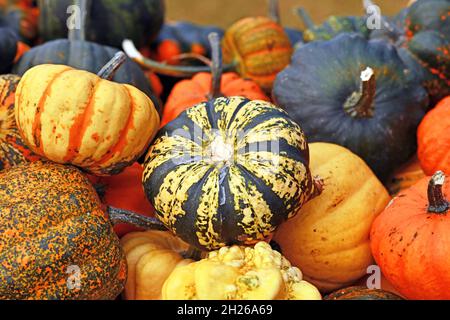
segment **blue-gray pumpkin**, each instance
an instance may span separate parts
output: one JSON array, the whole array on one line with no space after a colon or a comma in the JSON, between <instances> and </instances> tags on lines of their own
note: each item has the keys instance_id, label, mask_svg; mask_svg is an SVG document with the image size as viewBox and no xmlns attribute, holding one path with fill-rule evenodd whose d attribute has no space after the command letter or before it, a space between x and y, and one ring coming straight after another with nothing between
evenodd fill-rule
<instances>
[{"instance_id":1,"label":"blue-gray pumpkin","mask_svg":"<svg viewBox=\"0 0 450 320\"><path fill-rule=\"evenodd\" d=\"M67 22L70 16L67 12L69 7L77 2L85 1L86 17L86 28L87 40L112 47L121 48L123 39L132 39L136 45L141 46L148 44L158 33L164 21L165 7L163 0L39 0L39 5L41 17L40 22L40 34L44 41L48 41L63 38L67 33ZM77 13L73 10L72 14Z\"/></svg>"},{"instance_id":2,"label":"blue-gray pumpkin","mask_svg":"<svg viewBox=\"0 0 450 320\"><path fill-rule=\"evenodd\" d=\"M319 41L310 43L299 48L294 55L291 65L278 75L274 88L273 95L276 103L287 111L292 118L301 124L310 142L327 142L344 146L363 158L376 174L383 180L398 166L407 161L416 152L416 131L428 104L428 95L424 88L412 78L410 72L397 54L396 48L383 41L369 41L357 34L343 34L329 41Z\"/></svg>"},{"instance_id":3,"label":"blue-gray pumpkin","mask_svg":"<svg viewBox=\"0 0 450 320\"><path fill-rule=\"evenodd\" d=\"M12 68L16 54L17 50L17 45L18 39L16 33L12 29L8 28L0 28L0 74L5 74L10 72Z\"/></svg>"},{"instance_id":4,"label":"blue-gray pumpkin","mask_svg":"<svg viewBox=\"0 0 450 320\"><path fill-rule=\"evenodd\" d=\"M120 51L112 47L104 46L93 42L85 41L83 32L69 32L68 39L60 39L48 42L36 47L25 53L14 67L13 72L21 76L30 69L38 65L47 64L58 64L67 65L74 68L94 73L98 72ZM119 83L130 84L139 89L152 99L158 111L160 111L161 104L158 98L154 94L150 82L140 67L128 57L119 70L117 70L112 80Z\"/></svg>"},{"instance_id":5,"label":"blue-gray pumpkin","mask_svg":"<svg viewBox=\"0 0 450 320\"><path fill-rule=\"evenodd\" d=\"M397 47L400 56L420 82L424 85L430 96L432 106L446 96L450 95L450 0L418 0L408 8L401 11L397 16L386 20L388 27L384 27L380 30L374 30L371 35L371 39L383 39L392 43Z\"/></svg>"}]
</instances>

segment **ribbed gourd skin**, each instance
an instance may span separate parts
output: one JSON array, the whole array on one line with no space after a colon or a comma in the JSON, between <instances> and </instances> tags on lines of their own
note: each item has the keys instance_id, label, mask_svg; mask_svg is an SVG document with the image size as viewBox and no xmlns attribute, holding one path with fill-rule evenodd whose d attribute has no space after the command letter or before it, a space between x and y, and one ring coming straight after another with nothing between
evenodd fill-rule
<instances>
[{"instance_id":1,"label":"ribbed gourd skin","mask_svg":"<svg viewBox=\"0 0 450 320\"><path fill-rule=\"evenodd\" d=\"M244 78L250 78L259 84L266 92L270 92L272 86L277 74L285 68L289 64L293 50L290 40L284 29L272 20L266 17L250 17L239 21L229 28L225 34L223 41L223 58L225 64L237 63L237 72Z\"/></svg>"},{"instance_id":2,"label":"ribbed gourd skin","mask_svg":"<svg viewBox=\"0 0 450 320\"><path fill-rule=\"evenodd\" d=\"M125 258L118 239L101 208L101 204L95 191L81 172L73 167L41 162L22 165L0 173L0 223L2 232L0 232L0 300L58 300L115 299L124 288L127 270Z\"/></svg>"},{"instance_id":3,"label":"ribbed gourd skin","mask_svg":"<svg viewBox=\"0 0 450 320\"><path fill-rule=\"evenodd\" d=\"M132 86L119 84L103 79L94 74L61 65L40 65L29 70L23 77L18 87L16 97L16 122L24 140L35 153L57 163L75 165L90 173L101 176L118 174L131 165L143 154L155 135L159 127L159 116L152 102L144 93Z\"/></svg>"},{"instance_id":4,"label":"ribbed gourd skin","mask_svg":"<svg viewBox=\"0 0 450 320\"><path fill-rule=\"evenodd\" d=\"M252 244L269 237L282 222L295 215L298 209L311 198L314 191L314 184L309 168L309 154L307 142L302 130L284 111L265 101L252 101L239 97L221 98L200 104L187 110L161 130L147 156L143 181L147 196L154 206L160 219L166 226L187 243L202 249L212 250L231 244Z\"/></svg>"},{"instance_id":5,"label":"ribbed gourd skin","mask_svg":"<svg viewBox=\"0 0 450 320\"><path fill-rule=\"evenodd\" d=\"M15 121L15 92L21 77L14 75L1 75L0 78L0 171L29 161L34 161L39 159L26 145L21 137Z\"/></svg>"}]
</instances>

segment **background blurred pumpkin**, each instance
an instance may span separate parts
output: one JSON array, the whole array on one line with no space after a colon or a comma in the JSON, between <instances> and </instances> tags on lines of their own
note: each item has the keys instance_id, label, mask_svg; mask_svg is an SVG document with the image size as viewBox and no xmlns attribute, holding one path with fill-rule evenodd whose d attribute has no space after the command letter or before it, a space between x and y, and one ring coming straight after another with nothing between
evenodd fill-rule
<instances>
[{"instance_id":1,"label":"background blurred pumpkin","mask_svg":"<svg viewBox=\"0 0 450 320\"><path fill-rule=\"evenodd\" d=\"M249 17L240 20L227 29L222 40L225 67L223 68L227 71L236 71L241 77L250 79L256 82L261 88L267 92L271 91L276 75L288 65L293 51L293 46L289 37L284 29L279 23L279 15L272 10L277 7L278 1L272 0L270 7L270 17ZM165 75L179 77L190 77L199 72L209 72L209 67L175 66L170 66L150 59L146 59L136 48L132 41L126 40L122 46L127 55L143 67Z\"/></svg>"},{"instance_id":2,"label":"background blurred pumpkin","mask_svg":"<svg viewBox=\"0 0 450 320\"><path fill-rule=\"evenodd\" d=\"M12 29L16 34L20 40L30 45L34 43L37 38L38 34L38 26L39 10L26 4L22 3L19 3L15 5L8 5L0 6L0 27L8 27Z\"/></svg>"},{"instance_id":3,"label":"background blurred pumpkin","mask_svg":"<svg viewBox=\"0 0 450 320\"><path fill-rule=\"evenodd\" d=\"M431 179L427 177L409 189L401 193L381 215L374 222L371 233L371 246L374 257L388 281L406 298L414 300L423 300L428 299L439 300L450 299L450 275L448 267L450 262L450 240L448 236L450 203L450 184L445 182L445 175L441 172L437 172Z\"/></svg>"},{"instance_id":4,"label":"background blurred pumpkin","mask_svg":"<svg viewBox=\"0 0 450 320\"><path fill-rule=\"evenodd\" d=\"M16 56L18 45L17 47L18 39L15 33L9 28L0 28L0 74L5 74L10 72L12 68Z\"/></svg>"},{"instance_id":5,"label":"background blurred pumpkin","mask_svg":"<svg viewBox=\"0 0 450 320\"><path fill-rule=\"evenodd\" d=\"M96 73L116 55L120 51L112 47L104 46L91 42L85 40L85 32L84 21L82 18L80 29L73 29L61 37L67 37L67 39L60 39L47 42L39 46L34 47L23 56L14 68L14 73L22 76L30 69L36 66L44 64L57 64L66 65L78 69ZM129 84L138 88L151 98L159 111L160 108L159 101L154 95L150 82L138 65L129 59L126 59L120 69L114 74L113 81L121 83ZM53 1L52 2L58 3L61 1Z\"/></svg>"},{"instance_id":6,"label":"background blurred pumpkin","mask_svg":"<svg viewBox=\"0 0 450 320\"><path fill-rule=\"evenodd\" d=\"M182 54L197 54L209 58L211 57L211 47L208 39L208 35L213 32L218 34L221 39L223 37L224 31L218 27L210 26L202 26L187 22L183 22L169 22L164 25L156 40L152 43L151 47L155 54L155 60L172 64L176 64L180 63L180 59L173 59Z\"/></svg>"},{"instance_id":7,"label":"background blurred pumpkin","mask_svg":"<svg viewBox=\"0 0 450 320\"><path fill-rule=\"evenodd\" d=\"M321 300L321 295L315 287L303 280L301 271L290 264L279 252L275 251L265 242L260 242L253 248L235 246L222 248L218 251L209 253L208 257L202 260L188 264L178 265L169 276L162 289L162 300Z\"/></svg>"},{"instance_id":8,"label":"background blurred pumpkin","mask_svg":"<svg viewBox=\"0 0 450 320\"><path fill-rule=\"evenodd\" d=\"M450 176L450 96L440 102L435 109L430 111L419 126L418 135L418 144L419 148L418 153L420 163L426 174L430 175L439 170L443 171Z\"/></svg>"},{"instance_id":9,"label":"background blurred pumpkin","mask_svg":"<svg viewBox=\"0 0 450 320\"><path fill-rule=\"evenodd\" d=\"M310 147L310 164L312 175L320 177L323 182L323 189L321 195L309 202L298 212L297 216L279 227L274 237L275 242L280 245L282 254L294 265L301 269L306 279L315 285L323 292L329 292L352 284L366 274L367 267L373 264L369 239L371 225L378 214L384 209L391 199L386 190L367 165L357 156L346 149L336 145L321 143L312 143Z\"/></svg>"},{"instance_id":10,"label":"background blurred pumpkin","mask_svg":"<svg viewBox=\"0 0 450 320\"><path fill-rule=\"evenodd\" d=\"M347 16L331 16L324 22L320 25L315 25L308 13L302 8L298 8L297 12L306 28L303 34L304 42L309 42L323 40L330 40L343 33L358 33L367 38L370 36L370 31L367 25L367 17Z\"/></svg>"},{"instance_id":11,"label":"background blurred pumpkin","mask_svg":"<svg viewBox=\"0 0 450 320\"><path fill-rule=\"evenodd\" d=\"M324 296L324 300L403 300L402 298L395 294L387 291L374 289L369 289L365 287L350 287L343 289L339 290L325 297Z\"/></svg>"},{"instance_id":12,"label":"background blurred pumpkin","mask_svg":"<svg viewBox=\"0 0 450 320\"><path fill-rule=\"evenodd\" d=\"M211 250L234 244L251 244L268 238L281 223L294 216L301 206L316 195L317 189L310 173L308 147L303 131L284 111L265 101L252 101L239 97L215 99L188 109L161 130L147 156L143 181L146 195L155 208L157 215L169 230L194 247Z\"/></svg>"},{"instance_id":13,"label":"background blurred pumpkin","mask_svg":"<svg viewBox=\"0 0 450 320\"><path fill-rule=\"evenodd\" d=\"M20 135L16 124L15 115L15 92L21 77L14 75L0 75L0 171L29 161L35 161L39 159L38 155L33 154L24 143Z\"/></svg>"},{"instance_id":14,"label":"background blurred pumpkin","mask_svg":"<svg viewBox=\"0 0 450 320\"><path fill-rule=\"evenodd\" d=\"M145 232L136 232L128 234L121 239L121 244L126 255L128 266L128 275L123 296L124 300L159 300L162 298L161 294L164 283L169 276L177 266L189 264L193 262L193 260L183 258L190 246L168 232L156 231L147 231Z\"/></svg>"},{"instance_id":15,"label":"background blurred pumpkin","mask_svg":"<svg viewBox=\"0 0 450 320\"><path fill-rule=\"evenodd\" d=\"M63 38L67 33L68 8L74 4L80 6L85 13L86 17L86 30L87 40L101 44L110 46L120 48L123 40L128 38L131 39L141 47L149 43L151 39L157 35L164 21L165 7L163 0L74 0L39 0L39 7L41 12L40 29L41 36L44 41L48 41Z\"/></svg>"},{"instance_id":16,"label":"background blurred pumpkin","mask_svg":"<svg viewBox=\"0 0 450 320\"><path fill-rule=\"evenodd\" d=\"M374 30L371 35L372 38L380 38L394 43L398 50L400 56L411 71L427 90L431 98L431 104L434 105L443 98L450 95L450 16L448 13L450 10L450 1L446 0L418 0L405 9L392 19L384 19L381 30Z\"/></svg>"},{"instance_id":17,"label":"background blurred pumpkin","mask_svg":"<svg viewBox=\"0 0 450 320\"><path fill-rule=\"evenodd\" d=\"M273 94L276 103L287 111L293 119L302 124L310 142L328 142L344 146L361 157L383 182L399 166L408 161L416 152L416 131L428 105L427 92L405 72L406 67L399 57L394 47L380 41L368 41L358 34L343 34L331 40L311 42L297 49L291 65L278 75Z\"/></svg>"},{"instance_id":18,"label":"background blurred pumpkin","mask_svg":"<svg viewBox=\"0 0 450 320\"><path fill-rule=\"evenodd\" d=\"M419 161L416 154L412 159L395 171L393 175L389 179L386 185L389 192L392 196L397 196L400 192L409 188L425 177L426 175L422 169Z\"/></svg>"},{"instance_id":19,"label":"background blurred pumpkin","mask_svg":"<svg viewBox=\"0 0 450 320\"><path fill-rule=\"evenodd\" d=\"M240 78L238 74L232 72L223 74L222 73L223 68L220 42L218 34L212 33L209 36L213 53L211 73L199 73L190 80L184 80L177 83L172 91L164 108L161 128L176 118L181 113L190 107L213 98L221 96L241 96L253 100L258 100L271 101L256 83L251 80Z\"/></svg>"},{"instance_id":20,"label":"background blurred pumpkin","mask_svg":"<svg viewBox=\"0 0 450 320\"><path fill-rule=\"evenodd\" d=\"M164 108L163 117L161 123L161 127L172 121L184 111L188 108L202 102L207 101L212 89L211 80L212 82L212 75L208 73L199 73L190 80L182 80L175 86L170 95ZM252 100L256 100L271 101L256 83L249 79L243 79L237 73L230 72L223 74L221 82L221 89L220 91L223 96L241 96Z\"/></svg>"},{"instance_id":21,"label":"background blurred pumpkin","mask_svg":"<svg viewBox=\"0 0 450 320\"><path fill-rule=\"evenodd\" d=\"M72 167L48 163L37 162L16 167L0 172L0 223L3 232L0 233L0 299L22 300L27 299L48 300L65 299L69 300L76 299L115 299L124 288L126 277L126 261L118 239L112 230L111 224L107 219L95 191L81 172ZM71 266L79 267L79 288L70 289L70 276L69 271Z\"/></svg>"},{"instance_id":22,"label":"background blurred pumpkin","mask_svg":"<svg viewBox=\"0 0 450 320\"><path fill-rule=\"evenodd\" d=\"M236 65L236 70L241 77L251 79L257 83L263 90L270 92L277 75L281 71L289 64L293 50L290 40L283 28L278 23L267 17L250 17L240 20L227 29L224 36L223 43L224 64Z\"/></svg>"},{"instance_id":23,"label":"background blurred pumpkin","mask_svg":"<svg viewBox=\"0 0 450 320\"><path fill-rule=\"evenodd\" d=\"M101 177L90 175L88 177L91 182L94 186L100 198L105 205L123 209L131 211L135 213L150 217L154 217L154 209L148 201L144 193L142 185L143 168L140 164L136 163L127 168L121 173L115 176ZM119 237L121 237L131 232L140 230L139 228L129 224L121 223L114 225L114 230Z\"/></svg>"},{"instance_id":24,"label":"background blurred pumpkin","mask_svg":"<svg viewBox=\"0 0 450 320\"><path fill-rule=\"evenodd\" d=\"M159 116L150 99L142 92L132 86L119 84L107 80L124 60L124 54L118 54L105 68L100 71L99 76L88 72L61 65L41 65L28 70L19 83L16 96L16 121L24 141L37 154L58 163L69 163L80 167L89 172L100 176L117 174L136 161L147 148L159 128Z\"/></svg>"}]
</instances>

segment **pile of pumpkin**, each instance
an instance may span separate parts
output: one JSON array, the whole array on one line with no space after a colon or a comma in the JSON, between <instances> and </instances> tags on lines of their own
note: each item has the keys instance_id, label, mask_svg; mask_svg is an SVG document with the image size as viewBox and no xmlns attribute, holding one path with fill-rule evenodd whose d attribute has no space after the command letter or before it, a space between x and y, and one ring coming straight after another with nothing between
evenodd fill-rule
<instances>
[{"instance_id":1,"label":"pile of pumpkin","mask_svg":"<svg viewBox=\"0 0 450 320\"><path fill-rule=\"evenodd\" d=\"M244 18L226 30L180 22L164 22L163 0L37 0L0 0L0 135L0 299L206 299L370 299L450 299L450 237L450 183L444 180L450 169L450 0L417 0L394 18L379 16L381 29L370 30L365 17L332 17L317 27L303 9L297 10L306 27L304 32L281 27L277 1L270 1L270 16ZM383 291L364 288L367 271L376 262L383 273ZM67 12L78 14L71 27Z\"/></svg>"}]
</instances>

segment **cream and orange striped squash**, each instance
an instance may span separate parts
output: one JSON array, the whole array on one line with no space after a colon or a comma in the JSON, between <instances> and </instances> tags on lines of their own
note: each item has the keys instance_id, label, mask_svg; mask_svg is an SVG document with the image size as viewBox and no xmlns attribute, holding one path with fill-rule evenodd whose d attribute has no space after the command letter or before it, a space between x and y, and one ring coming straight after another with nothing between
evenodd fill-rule
<instances>
[{"instance_id":1,"label":"cream and orange striped squash","mask_svg":"<svg viewBox=\"0 0 450 320\"><path fill-rule=\"evenodd\" d=\"M18 127L25 141L34 152L55 162L75 165L90 173L102 176L120 173L123 169L135 162L145 150L158 130L160 120L153 103L145 94L130 85L113 83L89 72L77 70L64 65L40 65L29 70L23 77L18 87L16 97L16 119Z\"/></svg>"}]
</instances>

